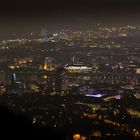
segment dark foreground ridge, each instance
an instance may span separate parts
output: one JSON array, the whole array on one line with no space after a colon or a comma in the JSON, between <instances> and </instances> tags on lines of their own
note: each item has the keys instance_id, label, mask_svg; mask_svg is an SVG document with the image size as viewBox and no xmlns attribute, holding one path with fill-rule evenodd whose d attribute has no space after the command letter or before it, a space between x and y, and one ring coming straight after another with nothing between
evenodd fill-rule
<instances>
[{"instance_id":1,"label":"dark foreground ridge","mask_svg":"<svg viewBox=\"0 0 140 140\"><path fill-rule=\"evenodd\" d=\"M27 138L36 139L42 139L51 140L55 139L62 140L72 140L72 133L70 137L65 134L66 133L60 132L52 131L52 129L48 127L42 127L37 125L33 125L30 120L29 120L25 117L21 115L17 115L13 113L13 112L2 106L0 106L0 136L5 139L10 137L10 139L29 139ZM118 140L122 139L133 140L134 138L134 137L122 135L120 135L120 136L104 138L100 138L100 140L111 140L113 139ZM96 138L93 138L93 140L96 140ZM87 138L86 140L88 140Z\"/></svg>"},{"instance_id":2,"label":"dark foreground ridge","mask_svg":"<svg viewBox=\"0 0 140 140\"><path fill-rule=\"evenodd\" d=\"M5 138L10 137L11 139L14 138L20 139L25 138L34 138L41 139L39 138L51 139L49 138L54 139L65 140L66 138L65 134L56 133L52 132L50 128L49 127L45 127L45 128L37 126L38 125L33 125L27 118L21 115L17 115L13 113L13 112L2 106L0 106L0 131L1 137L5 139Z\"/></svg>"}]
</instances>

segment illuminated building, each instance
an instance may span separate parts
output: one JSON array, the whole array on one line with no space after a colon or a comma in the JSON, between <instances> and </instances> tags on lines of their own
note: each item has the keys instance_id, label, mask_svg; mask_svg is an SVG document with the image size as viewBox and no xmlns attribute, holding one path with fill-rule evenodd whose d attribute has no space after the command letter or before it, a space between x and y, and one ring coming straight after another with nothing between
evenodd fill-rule
<instances>
[{"instance_id":1,"label":"illuminated building","mask_svg":"<svg viewBox=\"0 0 140 140\"><path fill-rule=\"evenodd\" d=\"M91 134L91 136L95 137L93 138L99 137L97 138L101 137L101 131L96 130L98 131L93 131Z\"/></svg>"},{"instance_id":2,"label":"illuminated building","mask_svg":"<svg viewBox=\"0 0 140 140\"><path fill-rule=\"evenodd\" d=\"M47 31L44 27L41 31L41 36L42 34L43 40L44 42L48 40L47 35Z\"/></svg>"},{"instance_id":3,"label":"illuminated building","mask_svg":"<svg viewBox=\"0 0 140 140\"><path fill-rule=\"evenodd\" d=\"M39 92L39 86L36 84L32 84L31 87L31 91L34 92Z\"/></svg>"},{"instance_id":4,"label":"illuminated building","mask_svg":"<svg viewBox=\"0 0 140 140\"><path fill-rule=\"evenodd\" d=\"M19 82L14 82L16 83L11 84L13 83L6 85L6 93L12 94L16 94L20 95L20 94L24 93L25 89L23 84Z\"/></svg>"},{"instance_id":5,"label":"illuminated building","mask_svg":"<svg viewBox=\"0 0 140 140\"><path fill-rule=\"evenodd\" d=\"M11 84L14 84L16 81L16 74L14 72L11 76Z\"/></svg>"},{"instance_id":6,"label":"illuminated building","mask_svg":"<svg viewBox=\"0 0 140 140\"><path fill-rule=\"evenodd\" d=\"M48 57L45 58L44 66L44 70L50 70L50 71L55 69L55 65L54 60L55 59Z\"/></svg>"},{"instance_id":7,"label":"illuminated building","mask_svg":"<svg viewBox=\"0 0 140 140\"><path fill-rule=\"evenodd\" d=\"M73 134L73 140L80 140L80 134Z\"/></svg>"},{"instance_id":8,"label":"illuminated building","mask_svg":"<svg viewBox=\"0 0 140 140\"><path fill-rule=\"evenodd\" d=\"M140 74L140 68L137 68L136 70L136 74Z\"/></svg>"},{"instance_id":9,"label":"illuminated building","mask_svg":"<svg viewBox=\"0 0 140 140\"><path fill-rule=\"evenodd\" d=\"M4 94L6 91L5 86L1 85L0 86L0 95Z\"/></svg>"},{"instance_id":10,"label":"illuminated building","mask_svg":"<svg viewBox=\"0 0 140 140\"><path fill-rule=\"evenodd\" d=\"M16 73L13 73L11 76L10 82L11 81L9 84L7 84L5 88L6 92L7 93L14 94L18 94L19 95L23 93L24 93L25 89L25 88L22 82L20 82L17 80L17 76Z\"/></svg>"},{"instance_id":11,"label":"illuminated building","mask_svg":"<svg viewBox=\"0 0 140 140\"><path fill-rule=\"evenodd\" d=\"M65 67L66 70L68 70L68 72L73 73L82 73L83 72L84 73L91 72L93 68L91 67L79 65L73 65Z\"/></svg>"}]
</instances>

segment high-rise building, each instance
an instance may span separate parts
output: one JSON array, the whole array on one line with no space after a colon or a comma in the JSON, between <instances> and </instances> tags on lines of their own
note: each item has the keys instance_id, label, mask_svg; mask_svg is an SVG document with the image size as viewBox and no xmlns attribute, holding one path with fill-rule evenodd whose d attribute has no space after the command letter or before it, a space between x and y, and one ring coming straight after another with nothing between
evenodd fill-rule
<instances>
[{"instance_id":1,"label":"high-rise building","mask_svg":"<svg viewBox=\"0 0 140 140\"><path fill-rule=\"evenodd\" d=\"M41 31L41 36L42 34L43 40L44 42L48 40L47 31L44 27Z\"/></svg>"},{"instance_id":2,"label":"high-rise building","mask_svg":"<svg viewBox=\"0 0 140 140\"><path fill-rule=\"evenodd\" d=\"M11 76L11 83L12 85L15 84L16 80L16 74L14 72Z\"/></svg>"},{"instance_id":3,"label":"high-rise building","mask_svg":"<svg viewBox=\"0 0 140 140\"><path fill-rule=\"evenodd\" d=\"M55 90L56 92L60 92L62 89L62 84L63 80L62 80L64 77L63 78L65 69L61 67L60 67L58 68L57 69L55 75Z\"/></svg>"},{"instance_id":4,"label":"high-rise building","mask_svg":"<svg viewBox=\"0 0 140 140\"><path fill-rule=\"evenodd\" d=\"M47 70L54 70L55 68L55 62L53 58L47 57L45 59L44 65L44 69Z\"/></svg>"}]
</instances>

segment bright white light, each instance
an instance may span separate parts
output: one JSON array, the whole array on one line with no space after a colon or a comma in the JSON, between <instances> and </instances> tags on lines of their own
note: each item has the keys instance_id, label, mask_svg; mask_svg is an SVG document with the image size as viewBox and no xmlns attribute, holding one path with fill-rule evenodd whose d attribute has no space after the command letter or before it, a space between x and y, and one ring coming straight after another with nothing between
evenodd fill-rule
<instances>
[{"instance_id":1,"label":"bright white light","mask_svg":"<svg viewBox=\"0 0 140 140\"><path fill-rule=\"evenodd\" d=\"M99 98L103 96L102 94L90 95L92 94L86 94L86 96Z\"/></svg>"}]
</instances>

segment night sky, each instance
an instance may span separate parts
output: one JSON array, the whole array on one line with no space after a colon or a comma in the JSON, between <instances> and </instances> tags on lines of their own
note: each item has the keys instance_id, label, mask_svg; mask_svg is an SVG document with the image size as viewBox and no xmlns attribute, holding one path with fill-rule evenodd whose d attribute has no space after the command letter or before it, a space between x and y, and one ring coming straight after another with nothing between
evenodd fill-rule
<instances>
[{"instance_id":1,"label":"night sky","mask_svg":"<svg viewBox=\"0 0 140 140\"><path fill-rule=\"evenodd\" d=\"M139 0L83 0L49 0L51 1L45 0L14 0L8 1L9 0L1 2L0 7L0 37L14 33L20 33L36 31L40 31L42 27L44 27L48 30L51 31L55 31L65 28L63 29L67 28L75 30L80 30L93 29L96 24L97 23L101 23L105 25L112 25L116 26L129 24L133 24L140 25L140 5Z\"/></svg>"}]
</instances>

